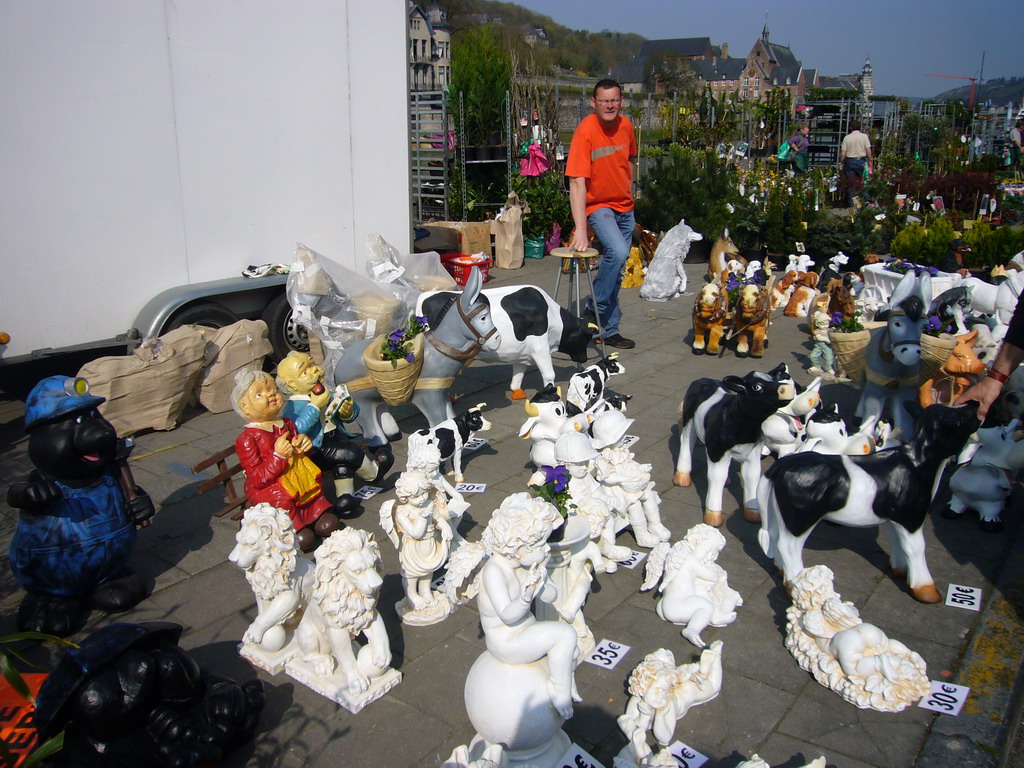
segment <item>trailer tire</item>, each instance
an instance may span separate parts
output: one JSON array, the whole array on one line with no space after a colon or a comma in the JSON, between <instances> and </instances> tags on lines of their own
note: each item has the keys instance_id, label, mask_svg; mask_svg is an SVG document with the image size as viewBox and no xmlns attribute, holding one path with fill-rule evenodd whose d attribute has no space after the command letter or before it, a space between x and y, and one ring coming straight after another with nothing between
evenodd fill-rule
<instances>
[{"instance_id":1,"label":"trailer tire","mask_svg":"<svg viewBox=\"0 0 1024 768\"><path fill-rule=\"evenodd\" d=\"M216 329L228 326L238 321L238 317L223 305L213 302L205 302L186 307L171 318L165 326L162 332L174 330L184 325L198 325Z\"/></svg>"},{"instance_id":2,"label":"trailer tire","mask_svg":"<svg viewBox=\"0 0 1024 768\"><path fill-rule=\"evenodd\" d=\"M309 352L310 348L307 329L295 321L292 309L287 299L287 295L283 293L267 305L261 317L268 327L268 338L274 349L272 356L274 360L279 362L291 351Z\"/></svg>"}]
</instances>

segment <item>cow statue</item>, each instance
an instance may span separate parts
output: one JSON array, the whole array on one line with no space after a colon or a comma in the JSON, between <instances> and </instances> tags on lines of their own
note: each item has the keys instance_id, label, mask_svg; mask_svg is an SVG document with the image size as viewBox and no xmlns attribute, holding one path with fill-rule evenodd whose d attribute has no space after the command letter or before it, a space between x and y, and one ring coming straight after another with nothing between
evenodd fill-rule
<instances>
[{"instance_id":1,"label":"cow statue","mask_svg":"<svg viewBox=\"0 0 1024 768\"><path fill-rule=\"evenodd\" d=\"M973 351L973 344L978 335L977 328L969 333L956 337L957 342L947 359L933 377L926 380L918 389L918 403L923 407L936 403L952 405L973 382L968 376L976 376L985 372L986 366Z\"/></svg>"},{"instance_id":2,"label":"cow statue","mask_svg":"<svg viewBox=\"0 0 1024 768\"><path fill-rule=\"evenodd\" d=\"M694 354L718 354L720 341L726 326L728 315L728 295L718 280L703 285L695 300L692 315L694 337L692 349Z\"/></svg>"},{"instance_id":3,"label":"cow statue","mask_svg":"<svg viewBox=\"0 0 1024 768\"><path fill-rule=\"evenodd\" d=\"M802 452L811 450L825 454L866 455L872 453L875 449L874 431L876 423L873 417L865 421L855 434L849 434L845 423L839 413L838 404L833 403L832 408L817 410L807 418L803 442L798 450Z\"/></svg>"},{"instance_id":4,"label":"cow statue","mask_svg":"<svg viewBox=\"0 0 1024 768\"><path fill-rule=\"evenodd\" d=\"M625 369L618 360L618 353L611 353L594 364L575 374L570 378L566 395L566 414L571 417L585 414L591 419L606 410L622 410L609 404L605 399L605 386L609 377L624 373Z\"/></svg>"},{"instance_id":5,"label":"cow statue","mask_svg":"<svg viewBox=\"0 0 1024 768\"><path fill-rule=\"evenodd\" d=\"M510 386L512 399L527 399L521 383L531 362L539 370L544 386L555 383L555 374L551 356L554 351L564 353L575 363L586 363L588 344L597 332L596 327L586 323L559 306L545 291L534 286L510 286L481 290L480 301L490 306L492 319L500 337L500 342L495 350L482 348L477 356L484 362L511 363L513 372ZM448 292L424 293L418 303L417 313L427 316L432 328L435 317L453 294Z\"/></svg>"},{"instance_id":6,"label":"cow statue","mask_svg":"<svg viewBox=\"0 0 1024 768\"><path fill-rule=\"evenodd\" d=\"M795 387L783 364L768 373L752 372L743 377L731 375L720 381L708 378L698 379L691 383L680 406L679 439L679 455L673 480L675 486L690 486L693 448L698 439L706 446L708 485L703 521L715 527L723 525L722 499L732 459L740 461L743 492L743 514L748 521L757 522L761 520L756 493L761 471L762 423L795 396Z\"/></svg>"},{"instance_id":7,"label":"cow statue","mask_svg":"<svg viewBox=\"0 0 1024 768\"><path fill-rule=\"evenodd\" d=\"M434 443L438 448L442 462L452 460L452 470L456 482L463 482L462 461L463 449L476 432L489 430L492 425L481 415L485 403L480 403L463 414L442 422L434 427L419 430L409 436L409 454L415 450L414 446L424 443Z\"/></svg>"},{"instance_id":8,"label":"cow statue","mask_svg":"<svg viewBox=\"0 0 1024 768\"><path fill-rule=\"evenodd\" d=\"M586 416L581 416L571 419L567 416L565 404L561 401L561 389L550 385L536 394L532 400L527 400L524 407L528 418L521 428L519 434L520 438L532 440L530 459L538 468L545 465L552 466L557 464L555 456L555 443L562 434L573 431L581 431L582 425L586 423Z\"/></svg>"},{"instance_id":9,"label":"cow statue","mask_svg":"<svg viewBox=\"0 0 1024 768\"><path fill-rule=\"evenodd\" d=\"M733 329L731 334L737 337L737 352L738 356L764 357L765 338L771 314L771 286L759 286L752 283L739 288L739 296L733 311Z\"/></svg>"},{"instance_id":10,"label":"cow statue","mask_svg":"<svg viewBox=\"0 0 1024 768\"><path fill-rule=\"evenodd\" d=\"M943 513L945 517L954 519L960 517L969 509L975 509L979 514L979 526L982 531L996 533L1002 531L1001 511L1011 493L1013 478L1017 471L1024 468L1024 440L1015 440L1015 433L1020 422L1015 419L1006 426L997 426L977 430L978 442L963 452L957 461L960 465L951 477L949 483L952 495L949 505L949 513Z\"/></svg>"},{"instance_id":11,"label":"cow statue","mask_svg":"<svg viewBox=\"0 0 1024 768\"><path fill-rule=\"evenodd\" d=\"M795 452L800 446L804 438L808 418L812 416L821 403L820 388L822 379L818 376L806 389L801 389L793 382L797 392L796 396L780 408L763 422L762 431L764 442L764 452L771 452L780 457ZM779 364L788 376L788 370L784 364Z\"/></svg>"},{"instance_id":12,"label":"cow statue","mask_svg":"<svg viewBox=\"0 0 1024 768\"><path fill-rule=\"evenodd\" d=\"M935 603L942 599L927 568L923 527L931 500L935 479L947 458L958 453L979 425L975 401L958 407L935 405L923 410L913 401L906 406L917 418L918 430L911 440L899 447L865 456L825 455L814 452L797 453L780 459L767 470L758 488L758 500L765 512L758 540L767 555L775 559L789 584L803 568L802 551L804 542L821 519L856 527L885 524L891 547L890 562L894 575L906 575L912 595L920 602Z\"/></svg>"}]
</instances>

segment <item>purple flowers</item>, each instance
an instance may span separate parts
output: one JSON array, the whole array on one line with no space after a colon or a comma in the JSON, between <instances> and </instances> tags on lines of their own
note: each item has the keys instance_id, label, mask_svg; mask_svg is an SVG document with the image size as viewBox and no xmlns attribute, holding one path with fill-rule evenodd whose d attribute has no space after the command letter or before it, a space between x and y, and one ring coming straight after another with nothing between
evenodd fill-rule
<instances>
[{"instance_id":1,"label":"purple flowers","mask_svg":"<svg viewBox=\"0 0 1024 768\"><path fill-rule=\"evenodd\" d=\"M838 326L842 321L844 317L843 313L840 311L836 311L831 314L830 318L829 325L833 327Z\"/></svg>"},{"instance_id":2,"label":"purple flowers","mask_svg":"<svg viewBox=\"0 0 1024 768\"><path fill-rule=\"evenodd\" d=\"M391 332L380 348L380 355L382 360L390 360L393 368L397 367L399 359L412 363L416 359L412 349L412 340L418 335L430 329L426 317L413 315L409 317L408 330L404 328L399 328Z\"/></svg>"},{"instance_id":3,"label":"purple flowers","mask_svg":"<svg viewBox=\"0 0 1024 768\"><path fill-rule=\"evenodd\" d=\"M545 484L552 484L554 492L561 492L567 488L570 475L566 467L561 465L553 466L544 465L540 467L545 476Z\"/></svg>"},{"instance_id":4,"label":"purple flowers","mask_svg":"<svg viewBox=\"0 0 1024 768\"><path fill-rule=\"evenodd\" d=\"M570 509L575 509L576 505L572 501L568 488L570 474L567 468L562 465L554 466L542 465L539 471L543 473L545 480L543 484L530 486L536 497L541 498L555 506L563 518L567 517Z\"/></svg>"}]
</instances>

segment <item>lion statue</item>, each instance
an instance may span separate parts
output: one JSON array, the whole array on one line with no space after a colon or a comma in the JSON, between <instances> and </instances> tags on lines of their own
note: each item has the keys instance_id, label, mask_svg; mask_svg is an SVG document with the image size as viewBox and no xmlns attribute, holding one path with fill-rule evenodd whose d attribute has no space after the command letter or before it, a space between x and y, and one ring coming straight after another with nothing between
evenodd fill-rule
<instances>
[{"instance_id":1,"label":"lion statue","mask_svg":"<svg viewBox=\"0 0 1024 768\"><path fill-rule=\"evenodd\" d=\"M400 680L400 674L390 669L391 651L384 623L376 608L380 588L383 580L377 569L380 564L380 551L371 533L347 528L331 534L315 552L316 566L310 603L297 629L297 637L303 666L319 680L317 686L289 671L294 677L336 700L334 694L345 700L338 702L350 707L350 700L367 693L374 686L369 699L362 702L363 706L384 693ZM381 689L374 684L386 673L391 673L394 682ZM361 633L367 640L361 648L355 639Z\"/></svg>"},{"instance_id":2,"label":"lion statue","mask_svg":"<svg viewBox=\"0 0 1024 768\"><path fill-rule=\"evenodd\" d=\"M240 529L236 535L236 545L228 557L231 562L243 569L246 579L256 596L258 615L243 635L243 644L270 653L281 651L291 639L307 605L313 586L314 567L312 562L300 554L296 534L288 513L267 503L259 503L245 512Z\"/></svg>"}]
</instances>

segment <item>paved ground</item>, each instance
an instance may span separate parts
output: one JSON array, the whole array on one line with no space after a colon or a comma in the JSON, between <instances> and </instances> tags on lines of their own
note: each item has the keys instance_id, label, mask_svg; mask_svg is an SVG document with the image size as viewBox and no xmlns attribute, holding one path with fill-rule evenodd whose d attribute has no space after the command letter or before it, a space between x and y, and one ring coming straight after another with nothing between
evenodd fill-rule
<instances>
[{"instance_id":1,"label":"paved ground","mask_svg":"<svg viewBox=\"0 0 1024 768\"><path fill-rule=\"evenodd\" d=\"M972 686L972 694L958 719L913 707L895 715L856 709L801 671L783 645L787 595L756 542L757 528L732 513L724 528L728 544L719 561L745 601L733 626L705 631L705 640L723 639L725 675L721 696L678 722L675 736L711 758L709 765L729 768L756 752L775 765L796 766L821 754L842 768L970 765L1000 766L1009 724L1020 721L1013 703L1024 638L1024 594L1018 513L1010 514L1006 531L998 535L980 534L973 520L947 521L937 514L949 492L942 492L926 524L929 566L942 592L948 583L982 587L986 606L982 612L918 604L887 573L886 542L878 531L821 526L807 543L806 562L828 564L836 574L836 589L870 621L923 655L931 678ZM267 684L268 702L256 740L229 759L230 766L436 766L458 745L474 736L463 705L463 680L484 645L474 605L461 608L440 625L421 629L401 626L392 607L402 594L395 551L378 530L387 575L380 604L403 682L356 717L286 677L259 674ZM186 627L182 642L202 664L239 678L255 674L234 648L254 613L254 600L241 572L226 562L237 524L210 516L221 502L216 493L199 496L189 467L233 441L241 426L235 414L190 413L176 431L140 435L132 465L136 477L160 506L154 525L142 531L132 564L147 577L153 593L126 620L170 619ZM620 355L627 372L613 380L613 389L634 396L629 405L638 459L650 463L663 500L662 517L677 538L700 520L703 474L698 463L693 489L672 486L676 410L687 383L694 378L769 369L784 360L804 384L808 344L804 322L779 317L771 328L764 360L738 359L731 350L716 358L692 356L689 347L691 297L667 303L643 302L634 289L623 291L623 333L638 340L637 349ZM598 579L584 613L595 635L633 648L614 671L583 663L576 674L583 700L564 730L606 767L625 742L615 723L626 704L625 678L643 655L659 647L671 648L682 662L694 651L674 627L658 619L651 593L639 593L642 571L622 569ZM469 403L486 402L492 445L467 457L466 480L488 484L486 492L474 496L462 533L475 540L504 495L526 489L528 445L516 436L525 416L522 405L506 398L510 367L477 363L469 367L454 387ZM19 400L0 400L0 459L8 482L28 472ZM534 283L550 291L557 268L550 257L514 272L496 271L494 284ZM0 568L0 633L11 630L19 594L4 562ZM392 496L390 490L366 503L366 512L351 525L375 531L379 504ZM857 395L850 387L832 384L822 390L850 414ZM396 412L405 433L424 425L419 414L406 407ZM4 506L0 532L8 541L16 516ZM726 512L734 513L739 489L736 481L727 489ZM560 380L566 382L574 367L564 359L556 366ZM691 265L689 282L699 281L703 266ZM404 464L404 445L397 445L398 469ZM527 376L527 388L539 386L534 374ZM96 615L90 628L110 620ZM1019 486L1013 501L1022 508ZM634 544L627 532L619 543Z\"/></svg>"}]
</instances>

